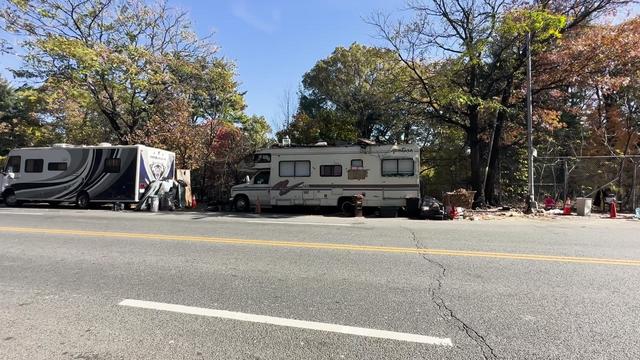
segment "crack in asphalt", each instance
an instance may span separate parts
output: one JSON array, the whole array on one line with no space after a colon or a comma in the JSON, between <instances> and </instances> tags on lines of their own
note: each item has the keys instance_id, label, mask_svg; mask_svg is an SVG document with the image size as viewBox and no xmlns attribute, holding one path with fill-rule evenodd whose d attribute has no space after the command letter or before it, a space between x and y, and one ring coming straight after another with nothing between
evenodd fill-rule
<instances>
[{"instance_id":1,"label":"crack in asphalt","mask_svg":"<svg viewBox=\"0 0 640 360\"><path fill-rule=\"evenodd\" d=\"M422 258L431 264L439 268L439 274L434 281L430 283L428 291L432 301L439 310L439 314L445 321L452 320L456 326L480 347L484 360L499 359L494 349L488 344L486 339L477 331L457 316L451 308L447 306L444 300L440 294L443 282L446 276L447 269L439 262L430 258L425 254L421 254ZM417 237L414 231L404 228L411 234L413 242L418 249L426 249L422 243Z\"/></svg>"}]
</instances>

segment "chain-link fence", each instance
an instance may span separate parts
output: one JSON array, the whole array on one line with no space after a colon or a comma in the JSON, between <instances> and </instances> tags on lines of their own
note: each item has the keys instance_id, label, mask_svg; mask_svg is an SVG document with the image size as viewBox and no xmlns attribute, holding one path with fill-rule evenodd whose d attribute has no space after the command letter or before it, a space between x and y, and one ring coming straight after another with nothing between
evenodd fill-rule
<instances>
[{"instance_id":1,"label":"chain-link fence","mask_svg":"<svg viewBox=\"0 0 640 360\"><path fill-rule=\"evenodd\" d=\"M614 195L617 203L621 209L631 211L640 205L640 191L638 181L638 174L640 170L640 155L630 156L591 156L569 157L544 157L536 158L534 162L535 182L535 198L539 203L543 201L545 195L549 195L555 199L563 201L567 198L586 197L592 198L594 206L604 211L606 197Z\"/></svg>"}]
</instances>

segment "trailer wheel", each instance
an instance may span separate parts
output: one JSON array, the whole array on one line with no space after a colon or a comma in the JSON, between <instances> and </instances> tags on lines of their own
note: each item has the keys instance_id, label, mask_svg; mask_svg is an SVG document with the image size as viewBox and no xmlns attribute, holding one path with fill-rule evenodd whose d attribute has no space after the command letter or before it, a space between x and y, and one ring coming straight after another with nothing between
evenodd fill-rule
<instances>
[{"instance_id":1,"label":"trailer wheel","mask_svg":"<svg viewBox=\"0 0 640 360\"><path fill-rule=\"evenodd\" d=\"M248 198L244 195L238 195L234 200L234 207L235 211L240 212L246 212L248 211L250 207L250 203Z\"/></svg>"},{"instance_id":2,"label":"trailer wheel","mask_svg":"<svg viewBox=\"0 0 640 360\"><path fill-rule=\"evenodd\" d=\"M14 191L11 190L7 191L3 194L3 199L6 206L11 207L16 207L21 205L21 202L18 201Z\"/></svg>"},{"instance_id":3,"label":"trailer wheel","mask_svg":"<svg viewBox=\"0 0 640 360\"><path fill-rule=\"evenodd\" d=\"M82 192L77 196L76 201L76 206L81 209L86 209L88 208L90 203L90 199L88 193L86 192Z\"/></svg>"}]
</instances>

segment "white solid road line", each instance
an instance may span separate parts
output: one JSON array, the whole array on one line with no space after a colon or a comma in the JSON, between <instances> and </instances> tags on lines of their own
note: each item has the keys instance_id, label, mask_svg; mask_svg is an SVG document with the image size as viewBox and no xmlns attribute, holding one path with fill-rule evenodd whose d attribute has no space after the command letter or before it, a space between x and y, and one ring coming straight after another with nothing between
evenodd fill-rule
<instances>
[{"instance_id":1,"label":"white solid road line","mask_svg":"<svg viewBox=\"0 0 640 360\"><path fill-rule=\"evenodd\" d=\"M275 224L296 225L306 225L329 226L338 226L349 227L353 224L334 223L330 223L308 222L285 221L273 220L247 220L244 222L253 223Z\"/></svg>"},{"instance_id":2,"label":"white solid road line","mask_svg":"<svg viewBox=\"0 0 640 360\"><path fill-rule=\"evenodd\" d=\"M0 210L0 214L4 214L21 215L44 215L44 213L27 212L23 212L9 211Z\"/></svg>"},{"instance_id":3,"label":"white solid road line","mask_svg":"<svg viewBox=\"0 0 640 360\"><path fill-rule=\"evenodd\" d=\"M362 336L396 340L442 346L453 346L452 342L450 338L442 338L406 333L355 327L326 323L299 320L244 313L187 306L131 299L125 299L118 305L140 308L174 312L188 314L212 317L267 324L289 327L323 331L346 334Z\"/></svg>"}]
</instances>

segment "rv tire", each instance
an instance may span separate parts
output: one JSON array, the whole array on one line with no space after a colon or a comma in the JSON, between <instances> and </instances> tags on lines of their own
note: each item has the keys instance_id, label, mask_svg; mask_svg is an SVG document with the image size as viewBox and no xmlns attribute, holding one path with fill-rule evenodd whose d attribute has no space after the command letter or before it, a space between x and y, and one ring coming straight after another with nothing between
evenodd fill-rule
<instances>
[{"instance_id":1,"label":"rv tire","mask_svg":"<svg viewBox=\"0 0 640 360\"><path fill-rule=\"evenodd\" d=\"M351 215L355 214L355 203L353 199L348 197L342 197L344 198L340 198L338 203L338 207L341 212L346 215Z\"/></svg>"},{"instance_id":2,"label":"rv tire","mask_svg":"<svg viewBox=\"0 0 640 360\"><path fill-rule=\"evenodd\" d=\"M86 209L88 208L90 204L90 200L89 196L87 192L82 192L77 196L76 201L76 206L81 209Z\"/></svg>"},{"instance_id":3,"label":"rv tire","mask_svg":"<svg viewBox=\"0 0 640 360\"><path fill-rule=\"evenodd\" d=\"M236 212L245 212L249 211L250 207L250 203L248 197L244 195L239 195L235 197L234 202L234 208Z\"/></svg>"},{"instance_id":4,"label":"rv tire","mask_svg":"<svg viewBox=\"0 0 640 360\"><path fill-rule=\"evenodd\" d=\"M17 200L17 198L15 194L11 189L10 191L6 191L3 195L3 199L6 206L11 207L16 207L21 205L21 202Z\"/></svg>"}]
</instances>

